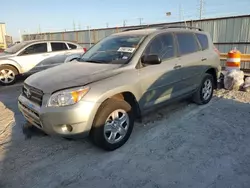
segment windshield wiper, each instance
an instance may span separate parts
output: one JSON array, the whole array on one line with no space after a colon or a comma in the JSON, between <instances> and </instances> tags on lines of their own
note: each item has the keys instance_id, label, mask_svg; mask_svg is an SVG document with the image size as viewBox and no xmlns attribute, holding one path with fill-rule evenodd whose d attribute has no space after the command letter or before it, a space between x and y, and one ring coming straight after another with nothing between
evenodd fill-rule
<instances>
[{"instance_id":1,"label":"windshield wiper","mask_svg":"<svg viewBox=\"0 0 250 188\"><path fill-rule=\"evenodd\" d=\"M98 60L83 60L86 62L100 63L106 63L106 61Z\"/></svg>"}]
</instances>

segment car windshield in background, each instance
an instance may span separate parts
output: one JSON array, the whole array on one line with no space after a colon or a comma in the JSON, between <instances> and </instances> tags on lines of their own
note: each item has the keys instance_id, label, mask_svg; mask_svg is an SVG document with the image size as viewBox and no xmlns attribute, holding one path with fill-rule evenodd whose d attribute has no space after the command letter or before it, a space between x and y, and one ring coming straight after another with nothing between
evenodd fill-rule
<instances>
[{"instance_id":1,"label":"car windshield in background","mask_svg":"<svg viewBox=\"0 0 250 188\"><path fill-rule=\"evenodd\" d=\"M23 42L16 44L10 47L3 51L6 53L13 54L17 52L27 45L29 42Z\"/></svg>"},{"instance_id":2,"label":"car windshield in background","mask_svg":"<svg viewBox=\"0 0 250 188\"><path fill-rule=\"evenodd\" d=\"M106 38L102 40L91 48L81 57L80 61L83 62L106 63L119 64L123 64L127 63L137 49L139 45L143 40L145 36L144 35L122 36L111 36Z\"/></svg>"}]
</instances>

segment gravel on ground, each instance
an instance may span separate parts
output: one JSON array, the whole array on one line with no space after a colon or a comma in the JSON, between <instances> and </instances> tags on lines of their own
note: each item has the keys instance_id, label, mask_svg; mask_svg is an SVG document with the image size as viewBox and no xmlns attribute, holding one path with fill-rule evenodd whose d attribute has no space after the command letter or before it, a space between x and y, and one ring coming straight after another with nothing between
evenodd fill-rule
<instances>
[{"instance_id":1,"label":"gravel on ground","mask_svg":"<svg viewBox=\"0 0 250 188\"><path fill-rule=\"evenodd\" d=\"M74 140L70 141L60 138L47 136L35 129L30 132L28 138L22 128L25 123L24 119L18 110L16 101L20 91L20 86L0 90L0 188L18 187L23 188L32 187L36 188L89 187L164 187L224 188L232 187L249 188L250 184L250 94L238 91L219 90L215 92L213 100L208 104L203 106L196 105L187 100L175 103L167 106L147 115L141 123L136 123L134 130L128 142L122 147L112 152L106 152L97 148L87 139Z\"/></svg>"}]
</instances>

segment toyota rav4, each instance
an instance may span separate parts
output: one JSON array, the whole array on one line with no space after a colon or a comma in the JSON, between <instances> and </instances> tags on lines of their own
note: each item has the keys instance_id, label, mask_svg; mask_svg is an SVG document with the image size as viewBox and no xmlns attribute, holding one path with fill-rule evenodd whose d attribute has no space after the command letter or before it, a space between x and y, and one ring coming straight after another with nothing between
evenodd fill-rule
<instances>
[{"instance_id":1,"label":"toyota rav4","mask_svg":"<svg viewBox=\"0 0 250 188\"><path fill-rule=\"evenodd\" d=\"M73 137L90 135L95 144L107 150L113 150L123 145L129 138L133 129L135 119L167 102L186 97L190 97L198 104L205 104L210 101L221 70L219 56L208 33L196 28L177 27L138 28L118 33L107 37L96 44L77 60L40 72L33 75L26 79L18 103L19 109L30 124L49 134L59 135L63 137Z\"/></svg>"}]
</instances>

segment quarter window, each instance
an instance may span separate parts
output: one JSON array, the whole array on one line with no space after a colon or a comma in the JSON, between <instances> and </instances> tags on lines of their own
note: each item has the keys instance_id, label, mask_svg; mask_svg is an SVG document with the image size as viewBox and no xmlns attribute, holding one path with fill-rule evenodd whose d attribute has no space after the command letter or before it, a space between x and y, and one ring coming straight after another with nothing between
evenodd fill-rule
<instances>
[{"instance_id":1,"label":"quarter window","mask_svg":"<svg viewBox=\"0 0 250 188\"><path fill-rule=\"evenodd\" d=\"M202 50L204 50L208 49L208 39L206 35L202 34L196 33L196 35L202 48Z\"/></svg>"},{"instance_id":2,"label":"quarter window","mask_svg":"<svg viewBox=\"0 0 250 188\"><path fill-rule=\"evenodd\" d=\"M57 51L68 50L68 49L65 43L58 43L60 42L57 43L53 42L51 43L52 51Z\"/></svg>"},{"instance_id":3,"label":"quarter window","mask_svg":"<svg viewBox=\"0 0 250 188\"><path fill-rule=\"evenodd\" d=\"M173 35L169 33L168 33L166 34L165 34L158 36L155 38L153 40L147 47L145 53L145 55L158 55L162 60L166 60L167 59L172 58L175 56L175 52Z\"/></svg>"},{"instance_id":4,"label":"quarter window","mask_svg":"<svg viewBox=\"0 0 250 188\"><path fill-rule=\"evenodd\" d=\"M199 47L195 38L193 34L194 33L177 33L176 35L179 48L179 51L180 55L184 55L193 53L198 51L199 49Z\"/></svg>"},{"instance_id":5,"label":"quarter window","mask_svg":"<svg viewBox=\"0 0 250 188\"><path fill-rule=\"evenodd\" d=\"M37 44L34 44L28 47L23 51L21 55L28 55L40 53L46 53L47 51L47 43L41 43Z\"/></svg>"},{"instance_id":6,"label":"quarter window","mask_svg":"<svg viewBox=\"0 0 250 188\"><path fill-rule=\"evenodd\" d=\"M76 45L69 43L67 43L70 49L76 49L78 47Z\"/></svg>"}]
</instances>

